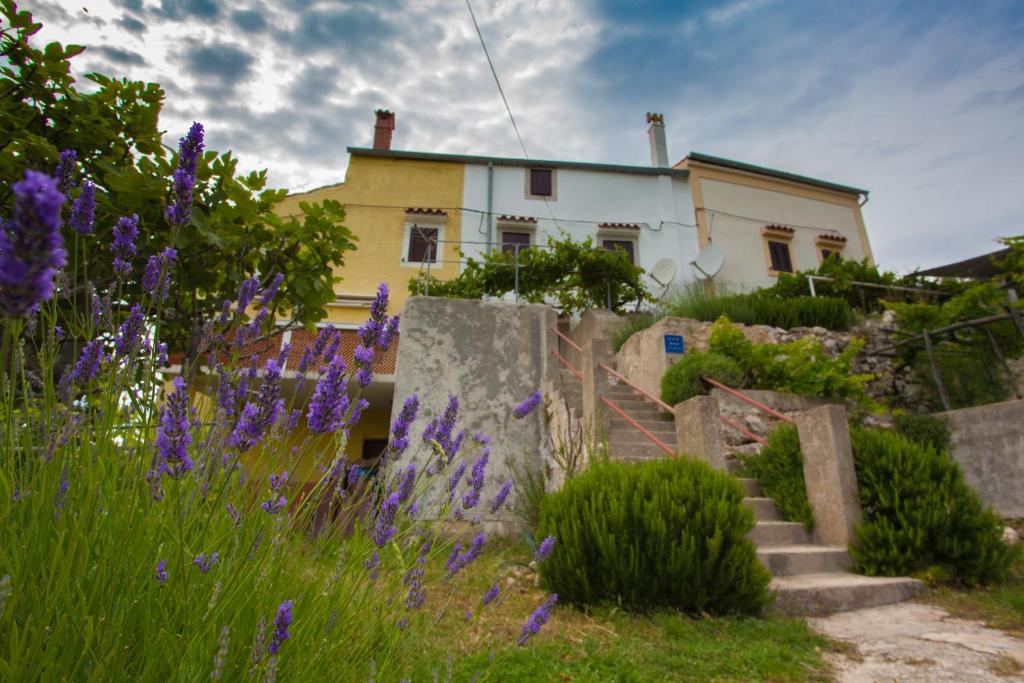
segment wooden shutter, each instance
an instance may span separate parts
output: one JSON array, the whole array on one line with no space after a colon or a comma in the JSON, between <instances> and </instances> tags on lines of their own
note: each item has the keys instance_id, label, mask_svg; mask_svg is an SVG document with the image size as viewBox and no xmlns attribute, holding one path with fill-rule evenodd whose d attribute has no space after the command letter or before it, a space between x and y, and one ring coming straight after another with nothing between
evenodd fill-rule
<instances>
[{"instance_id":1,"label":"wooden shutter","mask_svg":"<svg viewBox=\"0 0 1024 683\"><path fill-rule=\"evenodd\" d=\"M603 240L602 245L605 249L612 250L619 248L623 249L628 255L631 262L635 264L634 243L629 240Z\"/></svg>"},{"instance_id":2,"label":"wooden shutter","mask_svg":"<svg viewBox=\"0 0 1024 683\"><path fill-rule=\"evenodd\" d=\"M768 245L772 270L779 272L793 272L791 256L788 243L769 240Z\"/></svg>"},{"instance_id":3,"label":"wooden shutter","mask_svg":"<svg viewBox=\"0 0 1024 683\"><path fill-rule=\"evenodd\" d=\"M530 169L530 195L550 197L553 193L552 170L548 169Z\"/></svg>"},{"instance_id":4,"label":"wooden shutter","mask_svg":"<svg viewBox=\"0 0 1024 683\"><path fill-rule=\"evenodd\" d=\"M437 262L437 250L438 228L426 228L414 225L411 229L407 259L408 262L424 262L428 261L432 263ZM430 259L427 258L427 249L428 243L430 246Z\"/></svg>"},{"instance_id":5,"label":"wooden shutter","mask_svg":"<svg viewBox=\"0 0 1024 683\"><path fill-rule=\"evenodd\" d=\"M519 244L519 252L522 253L526 247L530 246L531 237L530 233L518 232L506 232L502 231L502 253L515 253L515 247Z\"/></svg>"}]
</instances>

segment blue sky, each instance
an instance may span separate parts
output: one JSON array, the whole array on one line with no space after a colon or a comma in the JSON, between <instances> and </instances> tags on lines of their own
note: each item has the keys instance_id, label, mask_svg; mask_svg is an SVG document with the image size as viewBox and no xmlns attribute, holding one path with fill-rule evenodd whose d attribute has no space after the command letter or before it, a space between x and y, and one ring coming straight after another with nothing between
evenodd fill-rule
<instances>
[{"instance_id":1,"label":"blue sky","mask_svg":"<svg viewBox=\"0 0 1024 683\"><path fill-rule=\"evenodd\" d=\"M882 266L903 271L989 251L999 235L1024 234L1024 1L940 2L738 0L612 3L520 0L474 0L474 8L530 153L533 157L649 164L644 113L664 112L672 161L696 150L867 188L872 196L864 211L876 257ZM42 38L81 43L92 48L76 60L78 74L92 70L160 82L169 91L162 122L171 140L195 118L207 125L211 147L235 150L245 168L269 168L272 182L297 190L340 181L344 175L346 145L370 145L375 107L397 111L396 149L521 156L465 7L460 0L345 2L341 0L39 0L21 3L46 24Z\"/></svg>"}]
</instances>

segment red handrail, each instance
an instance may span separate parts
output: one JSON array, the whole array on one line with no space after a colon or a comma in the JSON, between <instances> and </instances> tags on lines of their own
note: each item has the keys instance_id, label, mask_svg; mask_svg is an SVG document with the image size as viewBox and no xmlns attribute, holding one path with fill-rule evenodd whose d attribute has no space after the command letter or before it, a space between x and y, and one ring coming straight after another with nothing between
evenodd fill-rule
<instances>
[{"instance_id":1,"label":"red handrail","mask_svg":"<svg viewBox=\"0 0 1024 683\"><path fill-rule=\"evenodd\" d=\"M792 419L780 412L773 409L768 406L749 397L737 390L722 384L708 377L703 377L703 381L736 397L785 422L792 423Z\"/></svg>"},{"instance_id":2,"label":"red handrail","mask_svg":"<svg viewBox=\"0 0 1024 683\"><path fill-rule=\"evenodd\" d=\"M768 445L767 441L759 436L748 430L738 423L724 416L720 416L721 422L741 433L752 440L764 446Z\"/></svg>"},{"instance_id":3,"label":"red handrail","mask_svg":"<svg viewBox=\"0 0 1024 683\"><path fill-rule=\"evenodd\" d=\"M671 457L677 458L678 454L671 448L655 436L652 433L637 422L605 396L601 396L600 400L617 413L621 417L638 430L649 440Z\"/></svg>"},{"instance_id":4,"label":"red handrail","mask_svg":"<svg viewBox=\"0 0 1024 683\"><path fill-rule=\"evenodd\" d=\"M636 392L640 394L645 398L653 402L663 410L669 413L674 413L673 408L662 400L650 394L619 373L612 369L604 363L600 363L599 367L607 372L627 385Z\"/></svg>"},{"instance_id":5,"label":"red handrail","mask_svg":"<svg viewBox=\"0 0 1024 683\"><path fill-rule=\"evenodd\" d=\"M583 348L577 344L570 338L555 327L551 327L552 331L559 337L563 340L578 352L583 353Z\"/></svg>"},{"instance_id":6,"label":"red handrail","mask_svg":"<svg viewBox=\"0 0 1024 683\"><path fill-rule=\"evenodd\" d=\"M552 354L573 374L576 378L582 382L584 376L562 356L556 349L552 349Z\"/></svg>"}]
</instances>

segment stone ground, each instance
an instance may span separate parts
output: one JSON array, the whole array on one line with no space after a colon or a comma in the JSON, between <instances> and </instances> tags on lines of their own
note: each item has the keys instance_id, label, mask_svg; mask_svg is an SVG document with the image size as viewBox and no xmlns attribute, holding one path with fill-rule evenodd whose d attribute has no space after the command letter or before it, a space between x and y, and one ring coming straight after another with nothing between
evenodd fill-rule
<instances>
[{"instance_id":1,"label":"stone ground","mask_svg":"<svg viewBox=\"0 0 1024 683\"><path fill-rule=\"evenodd\" d=\"M829 656L837 681L844 683L910 681L989 681L1024 680L1024 641L998 630L987 628L981 622L955 618L941 608L912 602L852 611L808 620L813 628L830 637L851 644L850 651Z\"/></svg>"}]
</instances>

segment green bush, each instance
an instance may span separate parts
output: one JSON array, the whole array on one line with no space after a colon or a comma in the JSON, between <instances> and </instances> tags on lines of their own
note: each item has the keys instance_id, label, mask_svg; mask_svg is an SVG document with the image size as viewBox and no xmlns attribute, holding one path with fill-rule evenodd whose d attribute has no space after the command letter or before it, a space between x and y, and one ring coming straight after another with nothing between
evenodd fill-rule
<instances>
[{"instance_id":1,"label":"green bush","mask_svg":"<svg viewBox=\"0 0 1024 683\"><path fill-rule=\"evenodd\" d=\"M967 583L988 583L1003 577L1011 560L1011 548L1001 541L1002 522L993 512L986 510L977 494L967 486L957 463L948 454L890 431L854 426L850 431L864 522L856 529L857 542L851 550L859 572L871 575L904 575L939 568L957 581ZM761 452L762 463L748 457L746 467L755 476L765 475L764 487L768 495L780 495L778 502L784 516L793 521L808 521L799 513L807 501L796 429L782 426L769 437L770 446Z\"/></svg>"},{"instance_id":2,"label":"green bush","mask_svg":"<svg viewBox=\"0 0 1024 683\"><path fill-rule=\"evenodd\" d=\"M615 329L612 335L612 346L614 351L618 352L629 338L638 332L648 328L665 315L662 313L642 312L625 316L621 323Z\"/></svg>"},{"instance_id":3,"label":"green bush","mask_svg":"<svg viewBox=\"0 0 1024 683\"><path fill-rule=\"evenodd\" d=\"M786 520L803 523L808 530L812 529L814 522L813 512L807 498L803 475L803 466L796 426L785 424L777 427L772 433L769 439L769 445L763 448L759 455L755 454L740 455L743 474L758 480L766 496L773 498L780 511Z\"/></svg>"},{"instance_id":4,"label":"green bush","mask_svg":"<svg viewBox=\"0 0 1024 683\"><path fill-rule=\"evenodd\" d=\"M938 451L949 451L951 436L951 431L948 423L945 419L929 415L909 413L894 416L894 421L897 431L905 437L919 444L931 447Z\"/></svg>"},{"instance_id":5,"label":"green bush","mask_svg":"<svg viewBox=\"0 0 1024 683\"><path fill-rule=\"evenodd\" d=\"M755 546L745 537L755 524L753 511L743 503L744 492L735 479L697 460L685 458L633 464L601 463L568 481L562 490L546 497L541 507L540 536L557 536L559 549L540 565L542 581L564 601L576 605L611 603L638 610L666 607L693 613L757 613L768 603L770 574L757 560Z\"/></svg>"},{"instance_id":6,"label":"green bush","mask_svg":"<svg viewBox=\"0 0 1024 683\"><path fill-rule=\"evenodd\" d=\"M712 293L703 288L690 288L679 295L667 308L669 315L711 322L724 315L734 321L749 325L761 324L787 329L818 326L833 330L848 330L853 322L853 312L849 305L841 298L802 296L784 299L768 294L763 290L750 293L721 295Z\"/></svg>"},{"instance_id":7,"label":"green bush","mask_svg":"<svg viewBox=\"0 0 1024 683\"><path fill-rule=\"evenodd\" d=\"M661 379L661 399L672 406L704 392L704 388L701 382L701 377L710 377L729 386L736 386L741 383L744 377L744 371L737 361L720 353L708 352L692 352L685 355L668 369Z\"/></svg>"}]
</instances>

